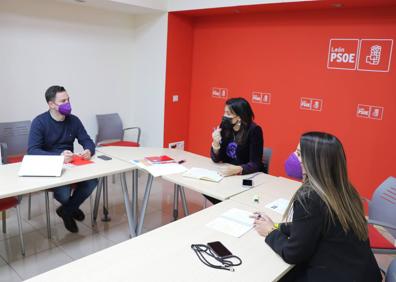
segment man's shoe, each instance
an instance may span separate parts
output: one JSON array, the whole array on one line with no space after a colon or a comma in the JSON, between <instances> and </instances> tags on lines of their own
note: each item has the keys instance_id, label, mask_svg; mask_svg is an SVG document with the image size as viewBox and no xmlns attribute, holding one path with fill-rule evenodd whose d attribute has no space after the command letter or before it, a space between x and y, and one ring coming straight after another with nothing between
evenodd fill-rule
<instances>
[{"instance_id":1,"label":"man's shoe","mask_svg":"<svg viewBox=\"0 0 396 282\"><path fill-rule=\"evenodd\" d=\"M81 209L76 209L76 210L72 212L72 216L75 220L79 221L83 221L85 219L85 215Z\"/></svg>"},{"instance_id":2,"label":"man's shoe","mask_svg":"<svg viewBox=\"0 0 396 282\"><path fill-rule=\"evenodd\" d=\"M78 227L75 221L72 216L67 215L63 212L63 208L62 206L58 208L57 207L56 212L63 220L65 228L72 233L77 233L78 231Z\"/></svg>"}]
</instances>

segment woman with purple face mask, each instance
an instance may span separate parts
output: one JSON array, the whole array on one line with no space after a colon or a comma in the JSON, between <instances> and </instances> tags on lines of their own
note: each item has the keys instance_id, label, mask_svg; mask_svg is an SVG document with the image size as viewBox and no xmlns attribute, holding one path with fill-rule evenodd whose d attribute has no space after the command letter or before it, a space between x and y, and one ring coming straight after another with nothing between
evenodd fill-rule
<instances>
[{"instance_id":1,"label":"woman with purple face mask","mask_svg":"<svg viewBox=\"0 0 396 282\"><path fill-rule=\"evenodd\" d=\"M367 225L360 196L351 183L348 177L345 153L341 142L331 134L319 132L308 132L301 136L299 145L294 153L290 155L285 164L286 171L289 176L303 180L302 185L292 198L283 219L286 223L276 224L264 213L256 212L255 228L259 235L266 237L265 242L288 263L294 265L293 269L279 281L298 281L345 282L349 281L370 282L382 281L380 271L369 244Z\"/></svg>"},{"instance_id":2,"label":"woman with purple face mask","mask_svg":"<svg viewBox=\"0 0 396 282\"><path fill-rule=\"evenodd\" d=\"M231 98L226 101L224 112L221 123L212 133L211 157L214 162L228 164L221 167L220 173L225 176L229 176L241 174L249 174L257 172L264 172L263 155L263 148L264 144L263 137L263 133L261 127L254 122L254 114L248 102L243 98ZM213 203L217 203L220 201L210 197L206 197Z\"/></svg>"}]
</instances>

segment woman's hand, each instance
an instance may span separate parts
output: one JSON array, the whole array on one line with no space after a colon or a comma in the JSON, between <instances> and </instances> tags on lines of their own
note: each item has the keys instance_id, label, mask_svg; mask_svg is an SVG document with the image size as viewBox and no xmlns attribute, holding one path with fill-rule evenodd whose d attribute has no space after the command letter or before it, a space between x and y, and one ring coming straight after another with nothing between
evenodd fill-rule
<instances>
[{"instance_id":1,"label":"woman's hand","mask_svg":"<svg viewBox=\"0 0 396 282\"><path fill-rule=\"evenodd\" d=\"M275 229L274 224L274 223L270 217L263 213L255 212L257 213L254 213L255 220L254 222L254 226L259 235L265 237L271 232Z\"/></svg>"},{"instance_id":2,"label":"woman's hand","mask_svg":"<svg viewBox=\"0 0 396 282\"><path fill-rule=\"evenodd\" d=\"M241 174L243 169L241 166L231 165L225 165L220 168L220 174L224 176L228 176Z\"/></svg>"},{"instance_id":3,"label":"woman's hand","mask_svg":"<svg viewBox=\"0 0 396 282\"><path fill-rule=\"evenodd\" d=\"M222 128L218 127L217 128L216 127L212 133L212 140L213 138L212 146L213 148L218 150L220 147L221 139L222 141L221 134L221 129Z\"/></svg>"}]
</instances>

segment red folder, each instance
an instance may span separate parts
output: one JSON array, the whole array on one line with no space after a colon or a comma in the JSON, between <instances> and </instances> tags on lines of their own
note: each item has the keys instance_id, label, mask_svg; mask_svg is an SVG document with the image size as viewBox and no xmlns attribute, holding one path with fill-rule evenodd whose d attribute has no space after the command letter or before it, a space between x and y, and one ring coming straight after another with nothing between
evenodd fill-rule
<instances>
[{"instance_id":1,"label":"red folder","mask_svg":"<svg viewBox=\"0 0 396 282\"><path fill-rule=\"evenodd\" d=\"M153 164L158 164L171 163L175 162L175 160L165 155L161 155L163 156L156 156L146 157L145 159L152 163Z\"/></svg>"},{"instance_id":2,"label":"red folder","mask_svg":"<svg viewBox=\"0 0 396 282\"><path fill-rule=\"evenodd\" d=\"M94 162L90 160L86 160L80 156L74 155L71 162L69 163L74 165L77 166L84 165L93 163Z\"/></svg>"}]
</instances>

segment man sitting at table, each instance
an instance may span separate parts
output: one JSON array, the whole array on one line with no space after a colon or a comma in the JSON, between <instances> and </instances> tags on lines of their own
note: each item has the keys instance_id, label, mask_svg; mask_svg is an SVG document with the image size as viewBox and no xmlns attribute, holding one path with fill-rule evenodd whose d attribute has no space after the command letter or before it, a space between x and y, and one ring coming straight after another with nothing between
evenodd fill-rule
<instances>
[{"instance_id":1,"label":"man sitting at table","mask_svg":"<svg viewBox=\"0 0 396 282\"><path fill-rule=\"evenodd\" d=\"M70 98L64 87L60 86L50 86L45 93L45 98L50 109L36 117L32 122L29 136L28 147L28 154L33 155L63 155L65 159L65 164L71 162L75 154L73 152L74 147L73 144L76 138L84 150L79 156L87 160L91 158L95 152L95 144L89 136L79 118L71 114ZM93 179L77 183L73 190L71 185L60 186L53 189L55 199L62 205L55 211L63 220L66 229L73 233L78 232L78 227L75 220L83 221L85 217L84 213L79 207L91 194L97 185L97 179Z\"/></svg>"}]
</instances>

